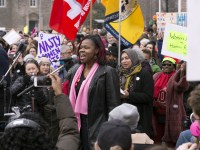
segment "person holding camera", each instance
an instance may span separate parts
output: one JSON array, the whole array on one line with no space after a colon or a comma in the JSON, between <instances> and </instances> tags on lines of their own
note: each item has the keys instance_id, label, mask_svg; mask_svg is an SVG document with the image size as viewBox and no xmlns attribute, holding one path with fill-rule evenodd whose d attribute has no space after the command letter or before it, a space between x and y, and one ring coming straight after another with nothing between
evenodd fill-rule
<instances>
[{"instance_id":1,"label":"person holding camera","mask_svg":"<svg viewBox=\"0 0 200 150\"><path fill-rule=\"evenodd\" d=\"M11 91L13 101L12 104L14 106L19 106L21 110L24 107L31 106L31 111L36 112L40 112L38 113L43 114L43 106L47 103L48 99L47 100L44 94L42 89L41 91L41 88L33 88L33 76L37 76L39 72L39 66L36 60L32 59L30 59L26 61L25 65L25 69L26 75L18 78L15 81L11 86L10 89L10 93ZM23 91L28 88L31 89L23 93L20 93Z\"/></svg>"},{"instance_id":2,"label":"person holding camera","mask_svg":"<svg viewBox=\"0 0 200 150\"><path fill-rule=\"evenodd\" d=\"M60 78L56 75L49 75L52 81L52 87L54 91L55 96L54 97L54 101L57 114L57 117L59 121L60 133L55 147L51 142L50 137L48 133L48 126L46 122L39 116L34 113L24 113L16 119L9 122L5 129L5 131L0 139L0 149L6 150L11 149L22 149L31 150L35 149L40 150L51 150L55 149L64 150L79 150L79 136L76 118L69 100L69 98L62 93L61 82Z\"/></svg>"}]
</instances>

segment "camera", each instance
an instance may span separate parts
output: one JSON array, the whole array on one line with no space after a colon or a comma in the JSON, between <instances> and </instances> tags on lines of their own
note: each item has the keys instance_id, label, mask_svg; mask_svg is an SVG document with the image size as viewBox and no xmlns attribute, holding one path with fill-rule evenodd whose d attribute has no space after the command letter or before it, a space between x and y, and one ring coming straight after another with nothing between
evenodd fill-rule
<instances>
[{"instance_id":1,"label":"camera","mask_svg":"<svg viewBox=\"0 0 200 150\"><path fill-rule=\"evenodd\" d=\"M51 86L52 83L50 78L46 76L35 76L33 82L34 80L34 87L47 87Z\"/></svg>"}]
</instances>

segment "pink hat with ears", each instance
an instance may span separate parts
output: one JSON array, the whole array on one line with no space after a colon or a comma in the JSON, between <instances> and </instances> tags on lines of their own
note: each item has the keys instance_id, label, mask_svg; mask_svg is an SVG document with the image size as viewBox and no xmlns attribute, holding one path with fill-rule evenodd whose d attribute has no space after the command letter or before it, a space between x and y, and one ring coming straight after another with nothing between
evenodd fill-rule
<instances>
[{"instance_id":1,"label":"pink hat with ears","mask_svg":"<svg viewBox=\"0 0 200 150\"><path fill-rule=\"evenodd\" d=\"M200 138L200 129L199 125L197 121L196 121L192 123L190 127L190 131L193 136L198 137Z\"/></svg>"}]
</instances>

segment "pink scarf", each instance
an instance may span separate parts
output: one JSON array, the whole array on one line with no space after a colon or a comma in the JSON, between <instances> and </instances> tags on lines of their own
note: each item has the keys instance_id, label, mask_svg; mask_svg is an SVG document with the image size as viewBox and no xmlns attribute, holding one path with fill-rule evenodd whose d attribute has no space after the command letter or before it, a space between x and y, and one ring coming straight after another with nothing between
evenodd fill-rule
<instances>
[{"instance_id":1,"label":"pink scarf","mask_svg":"<svg viewBox=\"0 0 200 150\"><path fill-rule=\"evenodd\" d=\"M69 98L72 105L72 107L75 113L77 119L79 131L81 126L80 114L84 114L87 115L88 113L88 92L90 83L95 73L99 66L99 64L98 63L94 63L89 73L86 78L82 83L80 89L78 93L78 95L76 98L76 92L75 87L77 83L77 81L79 81L81 77L82 73L84 69L84 65L82 64L78 69L76 72L71 85Z\"/></svg>"}]
</instances>

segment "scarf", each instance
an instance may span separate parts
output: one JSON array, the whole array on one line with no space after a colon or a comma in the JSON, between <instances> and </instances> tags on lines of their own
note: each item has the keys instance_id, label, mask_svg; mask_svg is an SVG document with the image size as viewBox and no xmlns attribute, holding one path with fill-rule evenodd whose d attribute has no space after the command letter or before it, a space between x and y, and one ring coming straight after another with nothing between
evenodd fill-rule
<instances>
[{"instance_id":1,"label":"scarf","mask_svg":"<svg viewBox=\"0 0 200 150\"><path fill-rule=\"evenodd\" d=\"M88 94L89 86L94 75L99 66L99 64L98 63L94 63L89 73L86 78L82 83L79 91L77 97L76 96L76 92L75 87L78 80L80 80L82 74L85 66L82 64L78 69L76 72L72 81L72 86L71 84L70 92L69 96L72 107L75 113L77 119L79 131L81 126L80 114L84 114L87 115L88 113Z\"/></svg>"},{"instance_id":2,"label":"scarf","mask_svg":"<svg viewBox=\"0 0 200 150\"><path fill-rule=\"evenodd\" d=\"M175 71L169 74L165 74L163 71L157 80L155 81L154 86L154 99L157 99L159 94L160 90L166 87L168 82L171 77L175 72Z\"/></svg>"},{"instance_id":3,"label":"scarf","mask_svg":"<svg viewBox=\"0 0 200 150\"><path fill-rule=\"evenodd\" d=\"M129 85L134 74L136 74L140 72L142 68L141 64L136 65L138 66L131 67L133 68L126 70L128 69L121 69L121 72L124 77L125 77L125 81L124 90L128 90Z\"/></svg>"}]
</instances>

